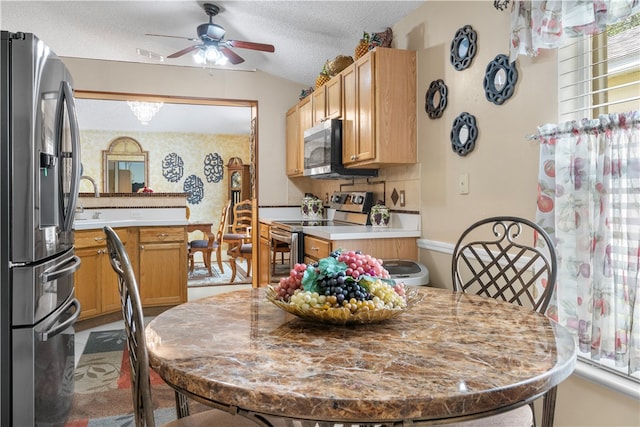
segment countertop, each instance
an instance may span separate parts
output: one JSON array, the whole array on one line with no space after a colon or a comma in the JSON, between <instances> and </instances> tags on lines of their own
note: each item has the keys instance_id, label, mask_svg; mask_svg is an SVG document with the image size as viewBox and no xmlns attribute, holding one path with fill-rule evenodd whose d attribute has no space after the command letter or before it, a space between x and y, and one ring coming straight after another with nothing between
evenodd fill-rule
<instances>
[{"instance_id":1,"label":"countertop","mask_svg":"<svg viewBox=\"0 0 640 427\"><path fill-rule=\"evenodd\" d=\"M120 227L160 226L187 225L188 221L185 219L181 220L173 219L145 219L111 220L90 219L86 220L75 220L72 228L76 230L100 229L106 226L110 226L113 228Z\"/></svg>"},{"instance_id":2,"label":"countertop","mask_svg":"<svg viewBox=\"0 0 640 427\"><path fill-rule=\"evenodd\" d=\"M285 312L267 300L263 288L230 292L189 302L170 309L155 317L145 329L151 367L172 386L214 402L259 413L316 420L382 423L401 420L431 420L504 410L511 405L522 405L566 379L574 369L576 358L575 340L569 331L541 314L520 306L489 298L418 286L419 301L398 317L378 324L342 326L320 324L298 318ZM210 325L225 325L212 331Z\"/></svg>"},{"instance_id":3,"label":"countertop","mask_svg":"<svg viewBox=\"0 0 640 427\"><path fill-rule=\"evenodd\" d=\"M105 226L118 227L162 226L181 225L187 225L188 221L185 217L185 212L184 208L149 208L111 209L108 208L104 209L86 209L80 214L76 214L76 218L73 224L73 229L78 230L99 229Z\"/></svg>"}]
</instances>

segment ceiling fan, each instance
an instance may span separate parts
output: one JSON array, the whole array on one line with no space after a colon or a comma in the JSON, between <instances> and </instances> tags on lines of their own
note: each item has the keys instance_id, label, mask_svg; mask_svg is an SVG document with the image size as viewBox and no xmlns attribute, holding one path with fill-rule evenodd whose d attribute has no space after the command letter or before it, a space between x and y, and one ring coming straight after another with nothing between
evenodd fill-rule
<instances>
[{"instance_id":1,"label":"ceiling fan","mask_svg":"<svg viewBox=\"0 0 640 427\"><path fill-rule=\"evenodd\" d=\"M171 37L185 39L200 43L193 45L167 56L167 58L177 58L193 51L200 50L204 62L211 59L210 54L221 55L234 65L244 62L244 59L229 48L239 48L256 50L266 52L275 52L274 45L235 40L225 40L224 36L226 32L224 28L217 24L213 23L213 17L219 13L220 9L217 5L210 3L204 3L203 8L205 12L209 17L209 22L197 26L197 31L198 39L192 38L173 36L154 34L146 34L152 36Z\"/></svg>"}]
</instances>

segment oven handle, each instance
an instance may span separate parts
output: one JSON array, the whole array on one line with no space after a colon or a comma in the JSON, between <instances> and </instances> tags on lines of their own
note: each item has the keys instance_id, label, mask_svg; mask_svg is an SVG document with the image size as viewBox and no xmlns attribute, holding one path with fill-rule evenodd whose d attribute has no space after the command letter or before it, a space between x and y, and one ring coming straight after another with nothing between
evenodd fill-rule
<instances>
[{"instance_id":1,"label":"oven handle","mask_svg":"<svg viewBox=\"0 0 640 427\"><path fill-rule=\"evenodd\" d=\"M40 334L41 340L44 342L65 330L76 322L81 312L81 305L78 299L75 298L67 304L51 315L52 320L45 326L45 330ZM74 306L76 311L65 321L54 327L56 321L67 311Z\"/></svg>"},{"instance_id":2,"label":"oven handle","mask_svg":"<svg viewBox=\"0 0 640 427\"><path fill-rule=\"evenodd\" d=\"M286 243L290 244L292 240L292 237L293 233L285 232L281 230L273 229L273 227L270 231L272 239Z\"/></svg>"}]
</instances>

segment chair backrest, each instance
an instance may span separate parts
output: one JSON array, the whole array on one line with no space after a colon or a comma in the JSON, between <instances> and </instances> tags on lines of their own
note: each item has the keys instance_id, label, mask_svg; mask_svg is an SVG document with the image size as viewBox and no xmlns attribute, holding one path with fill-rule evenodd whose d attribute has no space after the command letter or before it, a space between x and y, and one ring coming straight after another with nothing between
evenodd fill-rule
<instances>
[{"instance_id":1,"label":"chair backrest","mask_svg":"<svg viewBox=\"0 0 640 427\"><path fill-rule=\"evenodd\" d=\"M228 200L223 207L220 218L220 220L216 234L215 241L219 243L222 242L222 236L226 231L228 214L230 209L231 201L232 200Z\"/></svg>"},{"instance_id":2,"label":"chair backrest","mask_svg":"<svg viewBox=\"0 0 640 427\"><path fill-rule=\"evenodd\" d=\"M107 237L107 246L111 265L118 277L118 281L123 319L127 336L127 343L131 372L132 395L136 427L155 427L150 382L149 362L144 332L144 318L137 284L129 257L120 239L110 226L103 229Z\"/></svg>"},{"instance_id":3,"label":"chair backrest","mask_svg":"<svg viewBox=\"0 0 640 427\"><path fill-rule=\"evenodd\" d=\"M251 234L252 232L253 201L250 199L246 199L237 203L233 207L233 223L231 226L232 233L237 234Z\"/></svg>"},{"instance_id":4,"label":"chair backrest","mask_svg":"<svg viewBox=\"0 0 640 427\"><path fill-rule=\"evenodd\" d=\"M557 262L554 244L548 234L538 225L526 219L508 216L502 216L483 219L473 224L462 233L454 249L452 263L453 291L461 291L503 300L533 309L545 315L555 286L557 271ZM536 285L539 281L544 288L541 293ZM524 244L527 238L531 238L531 244ZM538 244L534 246L534 241L537 237Z\"/></svg>"}]
</instances>

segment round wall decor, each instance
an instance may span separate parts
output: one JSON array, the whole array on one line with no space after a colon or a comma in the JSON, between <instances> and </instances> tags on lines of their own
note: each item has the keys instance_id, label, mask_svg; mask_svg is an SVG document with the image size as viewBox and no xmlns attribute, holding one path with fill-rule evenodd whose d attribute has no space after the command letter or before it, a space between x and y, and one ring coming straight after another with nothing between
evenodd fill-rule
<instances>
[{"instance_id":1,"label":"round wall decor","mask_svg":"<svg viewBox=\"0 0 640 427\"><path fill-rule=\"evenodd\" d=\"M478 133L475 116L472 115L466 112L463 112L454 120L450 134L452 150L461 156L465 156L474 149Z\"/></svg>"},{"instance_id":2,"label":"round wall decor","mask_svg":"<svg viewBox=\"0 0 640 427\"><path fill-rule=\"evenodd\" d=\"M457 31L455 36L451 44L450 60L455 69L459 71L469 67L476 53L477 47L477 35L470 25L466 25Z\"/></svg>"},{"instance_id":3,"label":"round wall decor","mask_svg":"<svg viewBox=\"0 0 640 427\"><path fill-rule=\"evenodd\" d=\"M436 119L441 117L443 112L447 105L447 96L448 90L443 80L440 79L432 81L425 97L425 109L430 119Z\"/></svg>"},{"instance_id":4,"label":"round wall decor","mask_svg":"<svg viewBox=\"0 0 640 427\"><path fill-rule=\"evenodd\" d=\"M518 74L515 62L510 63L507 55L499 54L487 66L483 84L487 100L495 104L500 105L512 96L518 78Z\"/></svg>"}]
</instances>

